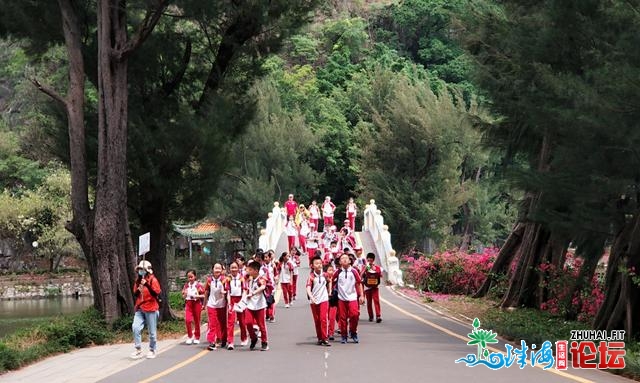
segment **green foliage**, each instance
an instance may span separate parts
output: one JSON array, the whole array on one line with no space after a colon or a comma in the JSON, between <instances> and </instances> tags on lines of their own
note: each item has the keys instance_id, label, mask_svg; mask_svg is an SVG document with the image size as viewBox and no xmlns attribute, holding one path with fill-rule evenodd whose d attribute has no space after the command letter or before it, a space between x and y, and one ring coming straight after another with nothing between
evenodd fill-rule
<instances>
[{"instance_id":1,"label":"green foliage","mask_svg":"<svg viewBox=\"0 0 640 383\"><path fill-rule=\"evenodd\" d=\"M175 310L180 310L184 309L185 305L185 301L182 295L182 291L171 291L168 295L170 307Z\"/></svg>"},{"instance_id":2,"label":"green foliage","mask_svg":"<svg viewBox=\"0 0 640 383\"><path fill-rule=\"evenodd\" d=\"M74 348L86 347L93 344L101 345L113 340L113 333L107 329L107 325L99 313L94 309L89 309L81 314L57 318L52 321L35 325L35 327L22 329L0 340L0 371L13 370L53 354L70 351Z\"/></svg>"},{"instance_id":3,"label":"green foliage","mask_svg":"<svg viewBox=\"0 0 640 383\"><path fill-rule=\"evenodd\" d=\"M381 85L393 84L385 108L374 112L374 126L363 129L360 133L361 161L359 165L361 191L378 202L390 227L394 228L394 243L400 248L405 248L414 240L422 238L425 234L442 242L448 241L457 210L470 199L467 182L460 174L459 170L464 160L479 149L480 134L474 128L472 117L478 110L467 110L446 93L439 96L435 95L426 82L410 83L406 77L387 73L390 78L381 80ZM377 84L373 83L374 93Z\"/></svg>"},{"instance_id":4,"label":"green foliage","mask_svg":"<svg viewBox=\"0 0 640 383\"><path fill-rule=\"evenodd\" d=\"M589 327L583 323L575 321L566 321L562 319L534 309L516 309L511 311L493 310L488 311L482 319L484 327L495 331L502 336L517 341L524 340L529 344L541 344L546 340L570 339L571 334L571 330L586 329Z\"/></svg>"}]
</instances>

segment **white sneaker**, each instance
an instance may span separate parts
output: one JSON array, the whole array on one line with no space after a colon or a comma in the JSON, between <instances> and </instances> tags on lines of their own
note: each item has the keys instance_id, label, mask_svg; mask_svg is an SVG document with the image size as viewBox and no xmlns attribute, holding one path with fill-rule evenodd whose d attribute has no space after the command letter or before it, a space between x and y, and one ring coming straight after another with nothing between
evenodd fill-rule
<instances>
[{"instance_id":1,"label":"white sneaker","mask_svg":"<svg viewBox=\"0 0 640 383\"><path fill-rule=\"evenodd\" d=\"M241 341L240 346L244 346L243 347L248 345L249 344L249 340L247 339L248 340Z\"/></svg>"},{"instance_id":2,"label":"white sneaker","mask_svg":"<svg viewBox=\"0 0 640 383\"><path fill-rule=\"evenodd\" d=\"M130 358L133 359L139 359L143 357L143 354L141 349L136 349L131 355L130 353Z\"/></svg>"},{"instance_id":3,"label":"white sneaker","mask_svg":"<svg viewBox=\"0 0 640 383\"><path fill-rule=\"evenodd\" d=\"M146 358L149 359L154 359L156 356L156 352L154 350L150 350L146 355Z\"/></svg>"},{"instance_id":4,"label":"white sneaker","mask_svg":"<svg viewBox=\"0 0 640 383\"><path fill-rule=\"evenodd\" d=\"M187 341L186 339L185 344L189 345L193 344L194 341L193 338L187 338Z\"/></svg>"},{"instance_id":5,"label":"white sneaker","mask_svg":"<svg viewBox=\"0 0 640 383\"><path fill-rule=\"evenodd\" d=\"M193 339L193 344L199 344L200 343L199 339L195 338L197 339Z\"/></svg>"},{"instance_id":6,"label":"white sneaker","mask_svg":"<svg viewBox=\"0 0 640 383\"><path fill-rule=\"evenodd\" d=\"M285 308L289 308L290 306L290 304L285 304Z\"/></svg>"}]
</instances>

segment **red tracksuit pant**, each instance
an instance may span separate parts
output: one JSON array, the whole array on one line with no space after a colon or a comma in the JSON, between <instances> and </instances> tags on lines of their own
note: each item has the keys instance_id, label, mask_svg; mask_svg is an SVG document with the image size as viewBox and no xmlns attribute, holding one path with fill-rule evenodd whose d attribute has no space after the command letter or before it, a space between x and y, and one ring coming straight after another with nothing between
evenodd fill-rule
<instances>
[{"instance_id":1,"label":"red tracksuit pant","mask_svg":"<svg viewBox=\"0 0 640 383\"><path fill-rule=\"evenodd\" d=\"M310 304L310 306L315 326L316 333L318 341L328 340L328 311L329 307L327 301L317 304Z\"/></svg>"},{"instance_id":2,"label":"red tracksuit pant","mask_svg":"<svg viewBox=\"0 0 640 383\"><path fill-rule=\"evenodd\" d=\"M366 289L364 292L366 298L367 306L367 310L369 319L373 319L373 308L375 308L376 319L377 318L381 317L380 303L379 292L379 287L373 287L375 288Z\"/></svg>"},{"instance_id":3,"label":"red tracksuit pant","mask_svg":"<svg viewBox=\"0 0 640 383\"><path fill-rule=\"evenodd\" d=\"M348 217L349 223L351 230L355 231L355 215L353 215L349 214Z\"/></svg>"},{"instance_id":4,"label":"red tracksuit pant","mask_svg":"<svg viewBox=\"0 0 640 383\"><path fill-rule=\"evenodd\" d=\"M247 340L247 332L245 324L245 318L244 313L237 314L233 309L233 305L241 300L242 296L230 296L231 302L230 310L227 317L227 344L234 344L234 332L236 319L239 325L240 331L240 337L241 341Z\"/></svg>"},{"instance_id":5,"label":"red tracksuit pant","mask_svg":"<svg viewBox=\"0 0 640 383\"><path fill-rule=\"evenodd\" d=\"M296 236L288 236L288 250L295 248Z\"/></svg>"},{"instance_id":6,"label":"red tracksuit pant","mask_svg":"<svg viewBox=\"0 0 640 383\"><path fill-rule=\"evenodd\" d=\"M359 318L359 305L357 300L351 301L346 301L338 300L338 311L339 325L342 337L347 337L347 334L354 335L352 334L357 334L357 330Z\"/></svg>"},{"instance_id":7,"label":"red tracksuit pant","mask_svg":"<svg viewBox=\"0 0 640 383\"><path fill-rule=\"evenodd\" d=\"M226 306L222 308L215 308L207 307L208 319L208 326L207 341L210 343L221 343L225 341L226 337L227 311L227 308Z\"/></svg>"},{"instance_id":8,"label":"red tracksuit pant","mask_svg":"<svg viewBox=\"0 0 640 383\"><path fill-rule=\"evenodd\" d=\"M199 340L201 335L200 330L201 315L202 305L201 301L199 300L187 300L185 303L185 323L186 327L187 335L190 338L194 337ZM192 326L192 321L193 323L193 329Z\"/></svg>"},{"instance_id":9,"label":"red tracksuit pant","mask_svg":"<svg viewBox=\"0 0 640 383\"><path fill-rule=\"evenodd\" d=\"M268 340L267 333L265 311L267 309L262 309L254 311L252 310L246 309L244 315L245 313L245 323L248 334L251 339L258 339L253 325L256 324L260 330L261 334L261 341L266 344Z\"/></svg>"},{"instance_id":10,"label":"red tracksuit pant","mask_svg":"<svg viewBox=\"0 0 640 383\"><path fill-rule=\"evenodd\" d=\"M283 294L283 299L285 304L289 304L291 302L292 298L292 284L290 283L282 283L281 281L281 287Z\"/></svg>"},{"instance_id":11,"label":"red tracksuit pant","mask_svg":"<svg viewBox=\"0 0 640 383\"><path fill-rule=\"evenodd\" d=\"M306 252L307 250L306 241L306 237L302 235L300 235L299 234L298 239L300 246L302 252Z\"/></svg>"},{"instance_id":12,"label":"red tracksuit pant","mask_svg":"<svg viewBox=\"0 0 640 383\"><path fill-rule=\"evenodd\" d=\"M294 300L297 296L296 291L297 293L297 287L298 275L295 275L295 273L292 277L292 287L291 291L292 297Z\"/></svg>"},{"instance_id":13,"label":"red tracksuit pant","mask_svg":"<svg viewBox=\"0 0 640 383\"><path fill-rule=\"evenodd\" d=\"M334 307L329 307L328 312L328 337L330 337L334 336L336 324L337 312L337 306L332 306Z\"/></svg>"}]
</instances>

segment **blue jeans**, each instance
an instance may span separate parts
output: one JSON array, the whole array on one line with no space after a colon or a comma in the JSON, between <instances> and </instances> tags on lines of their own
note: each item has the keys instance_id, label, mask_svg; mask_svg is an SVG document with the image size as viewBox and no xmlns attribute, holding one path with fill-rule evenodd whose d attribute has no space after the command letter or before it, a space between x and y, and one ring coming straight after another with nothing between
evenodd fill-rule
<instances>
[{"instance_id":1,"label":"blue jeans","mask_svg":"<svg viewBox=\"0 0 640 383\"><path fill-rule=\"evenodd\" d=\"M149 333L149 346L150 350L154 351L156 350L157 328L157 323L159 315L159 311L146 312L138 310L134 316L132 327L134 339L134 344L136 349L141 349L141 333L146 323Z\"/></svg>"}]
</instances>

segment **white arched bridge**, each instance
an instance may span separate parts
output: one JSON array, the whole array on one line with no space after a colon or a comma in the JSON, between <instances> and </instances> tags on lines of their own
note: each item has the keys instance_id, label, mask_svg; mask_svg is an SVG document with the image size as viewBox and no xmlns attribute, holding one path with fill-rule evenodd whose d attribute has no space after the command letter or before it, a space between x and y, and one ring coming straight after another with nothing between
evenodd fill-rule
<instances>
[{"instance_id":1,"label":"white arched bridge","mask_svg":"<svg viewBox=\"0 0 640 383\"><path fill-rule=\"evenodd\" d=\"M381 212L376 205L374 200L370 200L370 203L365 207L363 216L359 217L361 224L361 231L355 231L356 242L362 247L364 254L371 252L375 254L381 265L384 269L388 281L395 285L403 285L402 273L399 267L399 261L393 248L391 242L391 236L388 229L388 226L384 224L384 219ZM278 202L274 202L274 206L266 221L266 228L262 230L259 240L259 247L265 250L273 249L277 255L288 250L288 246L287 237L285 233L285 225L287 221L286 211Z\"/></svg>"}]
</instances>

